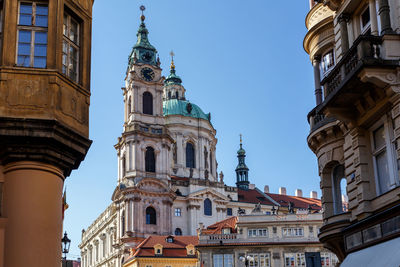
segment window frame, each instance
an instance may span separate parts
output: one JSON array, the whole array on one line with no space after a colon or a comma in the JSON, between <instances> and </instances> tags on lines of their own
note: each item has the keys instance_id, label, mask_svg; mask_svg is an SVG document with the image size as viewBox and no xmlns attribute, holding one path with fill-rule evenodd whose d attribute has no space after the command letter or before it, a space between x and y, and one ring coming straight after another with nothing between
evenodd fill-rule
<instances>
[{"instance_id":1,"label":"window frame","mask_svg":"<svg viewBox=\"0 0 400 267\"><path fill-rule=\"evenodd\" d=\"M181 208L175 208L174 213L175 216L177 217L181 217L182 215L182 214L181 210L182 212Z\"/></svg>"},{"instance_id":2,"label":"window frame","mask_svg":"<svg viewBox=\"0 0 400 267\"><path fill-rule=\"evenodd\" d=\"M192 142L188 141L187 143L186 141L185 153L186 165L185 163L186 168L196 168L196 154L195 156L196 150L195 146ZM190 148L189 145L191 146L191 150L190 151L192 154L192 158L189 158L188 156L189 152L188 154Z\"/></svg>"},{"instance_id":3,"label":"window frame","mask_svg":"<svg viewBox=\"0 0 400 267\"><path fill-rule=\"evenodd\" d=\"M325 78L335 66L336 64L335 54L335 50L336 49L332 48L328 50L326 50L324 51L321 56L321 60L319 64L320 72L322 74L321 76L321 80ZM325 62L324 59L328 54L332 54L332 65L328 66L325 70L324 67Z\"/></svg>"},{"instance_id":4,"label":"window frame","mask_svg":"<svg viewBox=\"0 0 400 267\"><path fill-rule=\"evenodd\" d=\"M81 23L75 14L72 13L68 8L64 7L63 22L63 35L62 52L62 56L66 55L67 60L65 68L66 70L64 73L64 63L62 58L62 73L74 82L79 83L81 79L80 80L81 47L82 38L81 37ZM71 55L70 54L70 46L77 50L76 59L76 75L75 79L71 77L70 70L68 67L70 64ZM69 37L71 34L70 30L72 21L76 23L77 29L76 35L77 41L75 42ZM64 31L65 24L64 23L65 16L67 16L67 30ZM65 42L67 45L67 53L64 52L64 46Z\"/></svg>"},{"instance_id":5,"label":"window frame","mask_svg":"<svg viewBox=\"0 0 400 267\"><path fill-rule=\"evenodd\" d=\"M360 32L361 35L365 34L369 31L367 30L371 30L371 12L369 8L369 5L366 5L359 14ZM363 15L368 9L369 20L367 24L365 25L363 25Z\"/></svg>"},{"instance_id":6,"label":"window frame","mask_svg":"<svg viewBox=\"0 0 400 267\"><path fill-rule=\"evenodd\" d=\"M155 208L151 206L148 206L145 211L145 217L146 225L157 225L157 212ZM151 211L154 211L154 213L149 212Z\"/></svg>"},{"instance_id":7,"label":"window frame","mask_svg":"<svg viewBox=\"0 0 400 267\"><path fill-rule=\"evenodd\" d=\"M209 198L205 198L207 199L204 199L203 204L203 212L204 210L203 214L206 216L212 216L212 202ZM210 209L206 208L206 207L210 207L208 208ZM207 202L207 206L206 205ZM209 202L209 206L208 205Z\"/></svg>"},{"instance_id":8,"label":"window frame","mask_svg":"<svg viewBox=\"0 0 400 267\"><path fill-rule=\"evenodd\" d=\"M304 237L304 228L302 227L283 227L282 230L282 236L285 237Z\"/></svg>"},{"instance_id":9,"label":"window frame","mask_svg":"<svg viewBox=\"0 0 400 267\"><path fill-rule=\"evenodd\" d=\"M46 1L18 1L17 24L16 44L15 59L15 64L17 67L34 68L43 69L47 68L48 37L49 15L49 3ZM29 47L30 45L29 54L29 65L21 64L18 63L19 54L20 36L20 31L30 32L30 38ZM46 33L46 56L35 56L36 33ZM31 19L31 25L26 25L20 24L21 16L21 4L31 4L32 8ZM36 20L37 16L37 6L39 5L46 6L47 10L47 16L46 27L42 26L36 26ZM35 66L35 58L45 58L45 67L39 67ZM43 45L42 43L37 45ZM26 55L21 55L22 56L28 56Z\"/></svg>"},{"instance_id":10,"label":"window frame","mask_svg":"<svg viewBox=\"0 0 400 267\"><path fill-rule=\"evenodd\" d=\"M396 157L396 152L395 148L396 140L394 137L393 127L392 122L389 115L385 114L369 129L370 133L370 137L371 153L374 171L375 186L376 188L377 196L383 195L385 193L399 186L398 166ZM378 172L378 166L376 157L383 152L386 152L386 158L388 166L389 172L389 179L390 185L386 191L381 188L379 175ZM385 139L385 144L383 147L375 148L374 133L381 127L383 127Z\"/></svg>"}]
</instances>

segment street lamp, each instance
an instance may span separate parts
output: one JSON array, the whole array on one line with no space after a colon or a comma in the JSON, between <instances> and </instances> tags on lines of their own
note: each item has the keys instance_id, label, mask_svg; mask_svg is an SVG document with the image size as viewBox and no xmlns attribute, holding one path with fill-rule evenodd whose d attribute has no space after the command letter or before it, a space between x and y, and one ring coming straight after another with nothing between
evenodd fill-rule
<instances>
[{"instance_id":1,"label":"street lamp","mask_svg":"<svg viewBox=\"0 0 400 267\"><path fill-rule=\"evenodd\" d=\"M66 260L66 256L69 251L70 245L71 240L67 237L67 233L65 231L64 236L61 240L62 244L62 252L64 255L63 260Z\"/></svg>"},{"instance_id":2,"label":"street lamp","mask_svg":"<svg viewBox=\"0 0 400 267\"><path fill-rule=\"evenodd\" d=\"M240 261L244 262L245 266L248 267L250 262L250 261L254 261L254 258L248 255L244 256L240 256L239 259Z\"/></svg>"}]
</instances>

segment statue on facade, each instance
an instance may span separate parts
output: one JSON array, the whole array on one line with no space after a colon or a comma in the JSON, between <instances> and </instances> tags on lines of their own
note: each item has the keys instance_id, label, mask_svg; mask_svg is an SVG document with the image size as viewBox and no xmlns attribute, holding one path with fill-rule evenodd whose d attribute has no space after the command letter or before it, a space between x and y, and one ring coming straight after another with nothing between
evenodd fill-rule
<instances>
[{"instance_id":1,"label":"statue on facade","mask_svg":"<svg viewBox=\"0 0 400 267\"><path fill-rule=\"evenodd\" d=\"M257 213L261 212L261 205L259 201L258 204L256 204L252 212L253 213Z\"/></svg>"},{"instance_id":2,"label":"statue on facade","mask_svg":"<svg viewBox=\"0 0 400 267\"><path fill-rule=\"evenodd\" d=\"M221 171L219 175L220 181L222 184L224 181L223 178L224 180L224 175L222 171Z\"/></svg>"}]
</instances>

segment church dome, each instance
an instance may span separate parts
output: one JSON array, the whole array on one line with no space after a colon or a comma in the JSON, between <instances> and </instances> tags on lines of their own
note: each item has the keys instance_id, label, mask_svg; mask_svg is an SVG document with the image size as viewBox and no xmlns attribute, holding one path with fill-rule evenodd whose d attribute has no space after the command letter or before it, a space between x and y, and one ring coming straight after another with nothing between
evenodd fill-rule
<instances>
[{"instance_id":1,"label":"church dome","mask_svg":"<svg viewBox=\"0 0 400 267\"><path fill-rule=\"evenodd\" d=\"M211 117L210 113L204 113L201 109L201 108L194 104L186 100L172 99L170 99L163 102L163 115L165 116L174 115L178 115L202 119L209 121L210 121Z\"/></svg>"}]
</instances>

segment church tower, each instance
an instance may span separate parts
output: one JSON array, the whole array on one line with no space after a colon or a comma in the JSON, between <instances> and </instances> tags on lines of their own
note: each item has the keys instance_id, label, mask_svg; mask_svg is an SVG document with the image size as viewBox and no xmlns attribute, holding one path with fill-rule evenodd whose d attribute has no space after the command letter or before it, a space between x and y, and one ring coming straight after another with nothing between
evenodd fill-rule
<instances>
[{"instance_id":1,"label":"church tower","mask_svg":"<svg viewBox=\"0 0 400 267\"><path fill-rule=\"evenodd\" d=\"M118 231L120 250L123 254L126 249L136 244L151 234L167 235L171 233L171 209L175 194L169 187L170 173L170 163L169 158L170 148L173 141L165 126L165 120L163 116L163 89L164 79L161 75L160 61L157 56L157 51L150 43L148 39L148 31L145 24L144 6L142 6L141 22L137 34L137 42L134 46L128 60L128 66L123 93L125 106L123 132L115 147L117 151L119 164L118 173L118 186L113 195L113 199L118 211Z\"/></svg>"},{"instance_id":2,"label":"church tower","mask_svg":"<svg viewBox=\"0 0 400 267\"><path fill-rule=\"evenodd\" d=\"M248 174L249 170L245 163L246 152L245 151L242 147L242 136L240 136L240 147L237 153L238 160L238 164L235 170L236 172L237 180L236 184L238 188L246 190L249 188Z\"/></svg>"}]
</instances>

